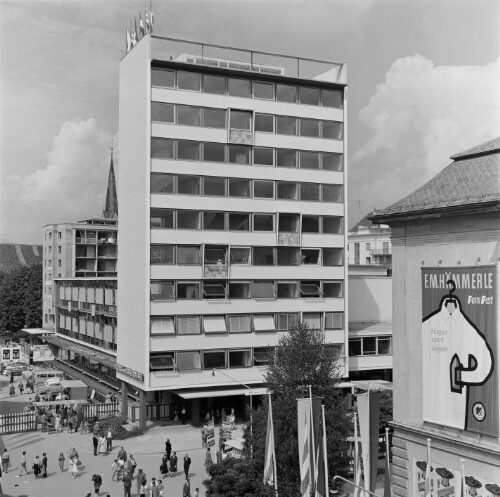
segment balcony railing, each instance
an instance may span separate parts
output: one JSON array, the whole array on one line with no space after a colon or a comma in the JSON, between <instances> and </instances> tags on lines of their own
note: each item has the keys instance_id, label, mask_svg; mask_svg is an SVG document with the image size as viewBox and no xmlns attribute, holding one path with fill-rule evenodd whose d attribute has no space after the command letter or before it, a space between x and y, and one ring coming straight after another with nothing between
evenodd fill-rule
<instances>
[{"instance_id":1,"label":"balcony railing","mask_svg":"<svg viewBox=\"0 0 500 497\"><path fill-rule=\"evenodd\" d=\"M370 249L371 256L372 255L392 255L392 249L390 248L385 248L383 249Z\"/></svg>"}]
</instances>

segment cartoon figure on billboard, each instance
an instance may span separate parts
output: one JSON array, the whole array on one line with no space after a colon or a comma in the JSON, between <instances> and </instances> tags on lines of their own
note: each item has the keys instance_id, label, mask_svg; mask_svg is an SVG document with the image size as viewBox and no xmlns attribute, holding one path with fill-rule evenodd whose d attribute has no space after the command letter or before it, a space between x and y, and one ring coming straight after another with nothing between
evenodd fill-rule
<instances>
[{"instance_id":1,"label":"cartoon figure on billboard","mask_svg":"<svg viewBox=\"0 0 500 497\"><path fill-rule=\"evenodd\" d=\"M455 282L451 279L446 282L450 289L448 294L443 296L437 309L423 319L422 326L423 354L423 390L424 404L423 408L424 420L464 430L467 423L469 386L484 384L493 373L494 366L493 353L483 334L464 313L459 298L453 293L456 288ZM470 407L475 419L482 422L488 414L484 405L479 402Z\"/></svg>"},{"instance_id":2,"label":"cartoon figure on billboard","mask_svg":"<svg viewBox=\"0 0 500 497\"><path fill-rule=\"evenodd\" d=\"M447 468L437 468L436 471L440 478L437 481L438 485L438 489L441 486L446 488L450 486L450 480L454 478L454 474L450 472Z\"/></svg>"},{"instance_id":3,"label":"cartoon figure on billboard","mask_svg":"<svg viewBox=\"0 0 500 497\"><path fill-rule=\"evenodd\" d=\"M467 489L467 494L473 496L473 497L478 495L478 489L482 487L482 484L472 476L466 476L465 478L465 482L468 488Z\"/></svg>"},{"instance_id":4,"label":"cartoon figure on billboard","mask_svg":"<svg viewBox=\"0 0 500 497\"><path fill-rule=\"evenodd\" d=\"M500 487L498 484L494 483L487 483L485 486L485 488L489 493L492 496L500 496Z\"/></svg>"},{"instance_id":5,"label":"cartoon figure on billboard","mask_svg":"<svg viewBox=\"0 0 500 497\"><path fill-rule=\"evenodd\" d=\"M418 491L420 496L424 497L425 493L425 485L427 473L427 462L422 460L423 461L416 461L416 465L418 469L416 476L416 482ZM434 481L431 476L431 491L434 487ZM430 471L432 475L434 469L431 465Z\"/></svg>"}]
</instances>

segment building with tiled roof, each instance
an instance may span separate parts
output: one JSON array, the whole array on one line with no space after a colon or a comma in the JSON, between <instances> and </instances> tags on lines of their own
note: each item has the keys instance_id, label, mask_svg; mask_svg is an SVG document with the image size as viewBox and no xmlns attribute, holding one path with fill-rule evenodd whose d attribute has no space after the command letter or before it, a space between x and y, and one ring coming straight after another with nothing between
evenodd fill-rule
<instances>
[{"instance_id":1,"label":"building with tiled roof","mask_svg":"<svg viewBox=\"0 0 500 497\"><path fill-rule=\"evenodd\" d=\"M23 266L30 266L36 264L42 263L43 258L41 245L14 244L10 243L0 243L0 272L8 272Z\"/></svg>"},{"instance_id":2,"label":"building with tiled roof","mask_svg":"<svg viewBox=\"0 0 500 497\"><path fill-rule=\"evenodd\" d=\"M388 224L391 229L393 281L392 291L394 416L393 496L419 495L425 487L425 475L418 463L427 460L427 451L430 444L432 465L437 470L430 473L431 488L438 489L443 486L439 472L453 475L447 483L454 495L461 494L461 476L465 468L465 485L477 488L495 488L500 482L500 379L499 370L500 342L498 334L498 300L499 289L498 268L500 260L500 137L453 155L451 163L423 186L396 203L370 217L373 222Z\"/></svg>"}]
</instances>

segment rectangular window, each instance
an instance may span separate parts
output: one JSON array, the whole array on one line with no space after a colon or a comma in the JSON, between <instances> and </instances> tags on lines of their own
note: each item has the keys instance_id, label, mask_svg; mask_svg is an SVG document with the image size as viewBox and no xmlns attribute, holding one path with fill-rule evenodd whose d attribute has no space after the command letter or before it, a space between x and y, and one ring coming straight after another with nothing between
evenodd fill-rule
<instances>
[{"instance_id":1,"label":"rectangular window","mask_svg":"<svg viewBox=\"0 0 500 497\"><path fill-rule=\"evenodd\" d=\"M365 245L366 251L370 251L370 243L366 243Z\"/></svg>"},{"instance_id":2,"label":"rectangular window","mask_svg":"<svg viewBox=\"0 0 500 497\"><path fill-rule=\"evenodd\" d=\"M157 102L151 102L151 116L152 122L175 123L175 105L173 104Z\"/></svg>"},{"instance_id":3,"label":"rectangular window","mask_svg":"<svg viewBox=\"0 0 500 497\"><path fill-rule=\"evenodd\" d=\"M226 351L227 350L224 349L220 350L204 351L203 354L203 362L205 370L210 370L216 368L227 368L227 362Z\"/></svg>"},{"instance_id":4,"label":"rectangular window","mask_svg":"<svg viewBox=\"0 0 500 497\"><path fill-rule=\"evenodd\" d=\"M297 135L297 117L280 116L276 116L276 133L278 134L293 135Z\"/></svg>"},{"instance_id":5,"label":"rectangular window","mask_svg":"<svg viewBox=\"0 0 500 497\"><path fill-rule=\"evenodd\" d=\"M200 298L200 286L199 282L177 282L177 299L190 300L196 300Z\"/></svg>"},{"instance_id":6,"label":"rectangular window","mask_svg":"<svg viewBox=\"0 0 500 497\"><path fill-rule=\"evenodd\" d=\"M174 335L175 333L174 322L174 318L169 316L170 317L157 317L151 318L151 322L150 333L152 336L157 335Z\"/></svg>"},{"instance_id":7,"label":"rectangular window","mask_svg":"<svg viewBox=\"0 0 500 497\"><path fill-rule=\"evenodd\" d=\"M169 353L159 353L161 354L153 353L150 356L150 371L175 371L174 351Z\"/></svg>"},{"instance_id":8,"label":"rectangular window","mask_svg":"<svg viewBox=\"0 0 500 497\"><path fill-rule=\"evenodd\" d=\"M281 84L276 84L276 100L281 102L296 103L298 95L297 88L296 86L293 86Z\"/></svg>"},{"instance_id":9,"label":"rectangular window","mask_svg":"<svg viewBox=\"0 0 500 497\"><path fill-rule=\"evenodd\" d=\"M376 346L376 337L363 337L362 344L362 355L374 355L377 353Z\"/></svg>"},{"instance_id":10,"label":"rectangular window","mask_svg":"<svg viewBox=\"0 0 500 497\"><path fill-rule=\"evenodd\" d=\"M323 248L323 266L343 266L343 248Z\"/></svg>"},{"instance_id":11,"label":"rectangular window","mask_svg":"<svg viewBox=\"0 0 500 497\"><path fill-rule=\"evenodd\" d=\"M179 371L188 370L201 370L201 358L200 351L184 352L177 352L177 367Z\"/></svg>"},{"instance_id":12,"label":"rectangular window","mask_svg":"<svg viewBox=\"0 0 500 497\"><path fill-rule=\"evenodd\" d=\"M250 247L231 247L230 258L231 264L249 264L250 260Z\"/></svg>"},{"instance_id":13,"label":"rectangular window","mask_svg":"<svg viewBox=\"0 0 500 497\"><path fill-rule=\"evenodd\" d=\"M255 132L263 132L274 133L274 116L269 114L255 113Z\"/></svg>"},{"instance_id":14,"label":"rectangular window","mask_svg":"<svg viewBox=\"0 0 500 497\"><path fill-rule=\"evenodd\" d=\"M177 245L177 264L182 265L199 265L201 261L200 260L200 247L197 245Z\"/></svg>"},{"instance_id":15,"label":"rectangular window","mask_svg":"<svg viewBox=\"0 0 500 497\"><path fill-rule=\"evenodd\" d=\"M271 362L274 349L270 347L255 347L253 351L254 361L254 366L263 366Z\"/></svg>"},{"instance_id":16,"label":"rectangular window","mask_svg":"<svg viewBox=\"0 0 500 497\"><path fill-rule=\"evenodd\" d=\"M272 181L254 180L254 198L267 198L271 199L274 198L274 182Z\"/></svg>"},{"instance_id":17,"label":"rectangular window","mask_svg":"<svg viewBox=\"0 0 500 497\"><path fill-rule=\"evenodd\" d=\"M300 216L297 214L289 214L279 213L279 223L278 230L279 232L298 233L299 229L300 220Z\"/></svg>"},{"instance_id":18,"label":"rectangular window","mask_svg":"<svg viewBox=\"0 0 500 497\"><path fill-rule=\"evenodd\" d=\"M177 194L196 195L200 195L201 189L201 180L199 176L185 175L177 175Z\"/></svg>"},{"instance_id":19,"label":"rectangular window","mask_svg":"<svg viewBox=\"0 0 500 497\"><path fill-rule=\"evenodd\" d=\"M174 88L175 86L175 71L171 70L161 69L154 68L151 72L151 80L152 86L157 86L161 87Z\"/></svg>"},{"instance_id":20,"label":"rectangular window","mask_svg":"<svg viewBox=\"0 0 500 497\"><path fill-rule=\"evenodd\" d=\"M274 214L253 214L253 231L266 231L270 232L274 231Z\"/></svg>"},{"instance_id":21,"label":"rectangular window","mask_svg":"<svg viewBox=\"0 0 500 497\"><path fill-rule=\"evenodd\" d=\"M174 264L174 251L175 245L150 245L150 264Z\"/></svg>"},{"instance_id":22,"label":"rectangular window","mask_svg":"<svg viewBox=\"0 0 500 497\"><path fill-rule=\"evenodd\" d=\"M251 318L250 314L245 314L241 315L228 315L229 327L229 333L248 333L252 331L251 326Z\"/></svg>"},{"instance_id":23,"label":"rectangular window","mask_svg":"<svg viewBox=\"0 0 500 497\"><path fill-rule=\"evenodd\" d=\"M245 299L252 298L251 292L250 288L251 288L250 282L236 282L230 281L229 286L229 299Z\"/></svg>"},{"instance_id":24,"label":"rectangular window","mask_svg":"<svg viewBox=\"0 0 500 497\"><path fill-rule=\"evenodd\" d=\"M250 197L250 180L243 178L229 178L229 197Z\"/></svg>"},{"instance_id":25,"label":"rectangular window","mask_svg":"<svg viewBox=\"0 0 500 497\"><path fill-rule=\"evenodd\" d=\"M208 334L213 333L227 333L227 329L226 325L225 316L223 315L217 315L213 316L203 316L203 325L204 333Z\"/></svg>"},{"instance_id":26,"label":"rectangular window","mask_svg":"<svg viewBox=\"0 0 500 497\"><path fill-rule=\"evenodd\" d=\"M256 165L273 166L274 164L274 148L254 147L253 151L254 159L253 163Z\"/></svg>"},{"instance_id":27,"label":"rectangular window","mask_svg":"<svg viewBox=\"0 0 500 497\"><path fill-rule=\"evenodd\" d=\"M261 99L274 100L274 83L268 83L253 81L253 97L256 98Z\"/></svg>"},{"instance_id":28,"label":"rectangular window","mask_svg":"<svg viewBox=\"0 0 500 497\"><path fill-rule=\"evenodd\" d=\"M227 246L223 245L224 246L212 245L206 245L204 251L204 264L214 264L221 265L227 263Z\"/></svg>"},{"instance_id":29,"label":"rectangular window","mask_svg":"<svg viewBox=\"0 0 500 497\"><path fill-rule=\"evenodd\" d=\"M302 321L304 325L308 325L306 326L311 330L320 330L322 329L321 324L321 313L303 313Z\"/></svg>"},{"instance_id":30,"label":"rectangular window","mask_svg":"<svg viewBox=\"0 0 500 497\"><path fill-rule=\"evenodd\" d=\"M355 257L355 264L360 264L360 245L359 243L355 243L354 245Z\"/></svg>"},{"instance_id":31,"label":"rectangular window","mask_svg":"<svg viewBox=\"0 0 500 497\"><path fill-rule=\"evenodd\" d=\"M207 196L226 196L226 178L222 177L213 177L205 176L203 179L204 184L203 189L203 194Z\"/></svg>"},{"instance_id":32,"label":"rectangular window","mask_svg":"<svg viewBox=\"0 0 500 497\"><path fill-rule=\"evenodd\" d=\"M293 182L277 181L277 198L280 199L293 200L297 200L298 196L298 187L297 183Z\"/></svg>"},{"instance_id":33,"label":"rectangular window","mask_svg":"<svg viewBox=\"0 0 500 497\"><path fill-rule=\"evenodd\" d=\"M252 367L251 353L251 349L231 350L230 348L229 353L229 368L247 367Z\"/></svg>"},{"instance_id":34,"label":"rectangular window","mask_svg":"<svg viewBox=\"0 0 500 497\"><path fill-rule=\"evenodd\" d=\"M253 286L254 298L275 298L274 281L254 281Z\"/></svg>"},{"instance_id":35,"label":"rectangular window","mask_svg":"<svg viewBox=\"0 0 500 497\"><path fill-rule=\"evenodd\" d=\"M177 210L177 228L181 229L200 230L200 211L184 210Z\"/></svg>"},{"instance_id":36,"label":"rectangular window","mask_svg":"<svg viewBox=\"0 0 500 497\"><path fill-rule=\"evenodd\" d=\"M300 199L303 201L320 201L320 185L315 183L300 183Z\"/></svg>"},{"instance_id":37,"label":"rectangular window","mask_svg":"<svg viewBox=\"0 0 500 497\"><path fill-rule=\"evenodd\" d=\"M299 314L297 313L286 313L284 314L279 314L277 315L278 323L278 331L287 331L299 321Z\"/></svg>"},{"instance_id":38,"label":"rectangular window","mask_svg":"<svg viewBox=\"0 0 500 497\"><path fill-rule=\"evenodd\" d=\"M319 216L309 215L303 215L302 218L302 233L318 233L320 232L320 228L319 224L320 218Z\"/></svg>"},{"instance_id":39,"label":"rectangular window","mask_svg":"<svg viewBox=\"0 0 500 497\"><path fill-rule=\"evenodd\" d=\"M334 216L322 216L322 229L323 233L328 234L341 234L343 231L343 218Z\"/></svg>"},{"instance_id":40,"label":"rectangular window","mask_svg":"<svg viewBox=\"0 0 500 497\"><path fill-rule=\"evenodd\" d=\"M151 281L150 286L150 301L165 300L172 300L175 298L174 293L174 285L173 281Z\"/></svg>"},{"instance_id":41,"label":"rectangular window","mask_svg":"<svg viewBox=\"0 0 500 497\"><path fill-rule=\"evenodd\" d=\"M271 266L275 265L275 254L274 247L253 247L252 263L256 266Z\"/></svg>"},{"instance_id":42,"label":"rectangular window","mask_svg":"<svg viewBox=\"0 0 500 497\"><path fill-rule=\"evenodd\" d=\"M230 212L229 215L229 230L234 231L249 231L250 221L249 223L250 218L250 214L246 213L242 213Z\"/></svg>"},{"instance_id":43,"label":"rectangular window","mask_svg":"<svg viewBox=\"0 0 500 497\"><path fill-rule=\"evenodd\" d=\"M231 109L230 114L230 129L246 130L251 131L252 129L252 113L247 111L243 111Z\"/></svg>"},{"instance_id":44,"label":"rectangular window","mask_svg":"<svg viewBox=\"0 0 500 497\"><path fill-rule=\"evenodd\" d=\"M301 263L304 265L316 265L320 264L320 249L301 249Z\"/></svg>"},{"instance_id":45,"label":"rectangular window","mask_svg":"<svg viewBox=\"0 0 500 497\"><path fill-rule=\"evenodd\" d=\"M312 105L318 106L320 102L320 90L317 88L303 87L299 87L300 102L301 104Z\"/></svg>"},{"instance_id":46,"label":"rectangular window","mask_svg":"<svg viewBox=\"0 0 500 497\"><path fill-rule=\"evenodd\" d=\"M151 137L151 157L161 159L174 159L174 140L163 138Z\"/></svg>"},{"instance_id":47,"label":"rectangular window","mask_svg":"<svg viewBox=\"0 0 500 497\"><path fill-rule=\"evenodd\" d=\"M320 138L320 121L315 119L300 118L300 136L309 137L313 137Z\"/></svg>"},{"instance_id":48,"label":"rectangular window","mask_svg":"<svg viewBox=\"0 0 500 497\"><path fill-rule=\"evenodd\" d=\"M259 332L276 331L276 328L274 320L274 314L257 314L253 316L254 331Z\"/></svg>"},{"instance_id":49,"label":"rectangular window","mask_svg":"<svg viewBox=\"0 0 500 497\"><path fill-rule=\"evenodd\" d=\"M171 174L164 174L152 173L150 179L150 193L174 193L174 189L175 175Z\"/></svg>"},{"instance_id":50,"label":"rectangular window","mask_svg":"<svg viewBox=\"0 0 500 497\"><path fill-rule=\"evenodd\" d=\"M225 230L225 212L209 211L205 211L203 214L203 230Z\"/></svg>"},{"instance_id":51,"label":"rectangular window","mask_svg":"<svg viewBox=\"0 0 500 497\"><path fill-rule=\"evenodd\" d=\"M332 330L343 329L343 312L325 312L325 330Z\"/></svg>"},{"instance_id":52,"label":"rectangular window","mask_svg":"<svg viewBox=\"0 0 500 497\"><path fill-rule=\"evenodd\" d=\"M300 258L300 249L295 247L277 247L277 262L278 266L295 266L299 264Z\"/></svg>"},{"instance_id":53,"label":"rectangular window","mask_svg":"<svg viewBox=\"0 0 500 497\"><path fill-rule=\"evenodd\" d=\"M343 155L336 153L327 153L323 152L322 155L322 166L323 170L336 171L343 171Z\"/></svg>"},{"instance_id":54,"label":"rectangular window","mask_svg":"<svg viewBox=\"0 0 500 497\"><path fill-rule=\"evenodd\" d=\"M200 142L179 140L177 143L177 158L181 160L187 160L200 161Z\"/></svg>"},{"instance_id":55,"label":"rectangular window","mask_svg":"<svg viewBox=\"0 0 500 497\"><path fill-rule=\"evenodd\" d=\"M201 86L201 76L199 73L183 71L177 71L177 88L182 90L199 91Z\"/></svg>"},{"instance_id":56,"label":"rectangular window","mask_svg":"<svg viewBox=\"0 0 500 497\"><path fill-rule=\"evenodd\" d=\"M218 94L226 94L226 79L224 76L220 76L205 74L203 77L203 91L207 93Z\"/></svg>"},{"instance_id":57,"label":"rectangular window","mask_svg":"<svg viewBox=\"0 0 500 497\"><path fill-rule=\"evenodd\" d=\"M323 294L325 298L343 298L343 286L341 281L323 281Z\"/></svg>"},{"instance_id":58,"label":"rectangular window","mask_svg":"<svg viewBox=\"0 0 500 497\"><path fill-rule=\"evenodd\" d=\"M250 164L251 158L251 147L244 145L228 145L229 155L229 162L237 164Z\"/></svg>"},{"instance_id":59,"label":"rectangular window","mask_svg":"<svg viewBox=\"0 0 500 497\"><path fill-rule=\"evenodd\" d=\"M179 335L196 334L200 334L201 317L197 315L188 315L184 316L177 316L177 334Z\"/></svg>"},{"instance_id":60,"label":"rectangular window","mask_svg":"<svg viewBox=\"0 0 500 497\"><path fill-rule=\"evenodd\" d=\"M151 213L150 224L151 229L172 229L174 226L174 211L167 209L151 209Z\"/></svg>"},{"instance_id":61,"label":"rectangular window","mask_svg":"<svg viewBox=\"0 0 500 497\"><path fill-rule=\"evenodd\" d=\"M203 126L208 128L212 128L225 129L226 127L226 112L224 109L220 109L204 108L203 111Z\"/></svg>"},{"instance_id":62,"label":"rectangular window","mask_svg":"<svg viewBox=\"0 0 500 497\"><path fill-rule=\"evenodd\" d=\"M201 109L198 107L183 105L177 105L177 125L201 126Z\"/></svg>"},{"instance_id":63,"label":"rectangular window","mask_svg":"<svg viewBox=\"0 0 500 497\"><path fill-rule=\"evenodd\" d=\"M361 338L357 338L355 339L349 339L349 356L358 356L362 355L362 340Z\"/></svg>"},{"instance_id":64,"label":"rectangular window","mask_svg":"<svg viewBox=\"0 0 500 497\"><path fill-rule=\"evenodd\" d=\"M227 294L226 283L225 281L211 281L208 283L203 281L203 295L205 299L225 299Z\"/></svg>"},{"instance_id":65,"label":"rectangular window","mask_svg":"<svg viewBox=\"0 0 500 497\"><path fill-rule=\"evenodd\" d=\"M343 136L343 123L335 121L322 121L322 138L342 140Z\"/></svg>"},{"instance_id":66,"label":"rectangular window","mask_svg":"<svg viewBox=\"0 0 500 497\"><path fill-rule=\"evenodd\" d=\"M322 104L323 106L337 108L343 108L343 92L338 90L333 90L321 89Z\"/></svg>"},{"instance_id":67,"label":"rectangular window","mask_svg":"<svg viewBox=\"0 0 500 497\"><path fill-rule=\"evenodd\" d=\"M392 353L391 348L391 337L387 336L383 337L378 337L377 340L377 351L378 355L389 355Z\"/></svg>"},{"instance_id":68,"label":"rectangular window","mask_svg":"<svg viewBox=\"0 0 500 497\"><path fill-rule=\"evenodd\" d=\"M277 299L284 298L299 298L298 291L298 283L295 281L288 282L287 281L283 282L278 282L277 287Z\"/></svg>"},{"instance_id":69,"label":"rectangular window","mask_svg":"<svg viewBox=\"0 0 500 497\"><path fill-rule=\"evenodd\" d=\"M343 201L343 189L342 185L322 184L322 202L333 202L337 203Z\"/></svg>"},{"instance_id":70,"label":"rectangular window","mask_svg":"<svg viewBox=\"0 0 500 497\"><path fill-rule=\"evenodd\" d=\"M205 142L203 145L203 160L209 162L225 162L225 144L219 143L209 143Z\"/></svg>"},{"instance_id":71,"label":"rectangular window","mask_svg":"<svg viewBox=\"0 0 500 497\"><path fill-rule=\"evenodd\" d=\"M228 78L228 91L229 95L234 96L250 98L251 96L251 83L249 80L233 78Z\"/></svg>"},{"instance_id":72,"label":"rectangular window","mask_svg":"<svg viewBox=\"0 0 500 497\"><path fill-rule=\"evenodd\" d=\"M297 168L297 150L281 149L276 149L276 163L277 167Z\"/></svg>"},{"instance_id":73,"label":"rectangular window","mask_svg":"<svg viewBox=\"0 0 500 497\"><path fill-rule=\"evenodd\" d=\"M311 281L307 280L300 282L300 288L301 296L305 298L317 298L321 297L322 293L320 286L320 281Z\"/></svg>"},{"instance_id":74,"label":"rectangular window","mask_svg":"<svg viewBox=\"0 0 500 497\"><path fill-rule=\"evenodd\" d=\"M300 151L300 169L314 169L316 170L320 168L320 153L316 152Z\"/></svg>"}]
</instances>

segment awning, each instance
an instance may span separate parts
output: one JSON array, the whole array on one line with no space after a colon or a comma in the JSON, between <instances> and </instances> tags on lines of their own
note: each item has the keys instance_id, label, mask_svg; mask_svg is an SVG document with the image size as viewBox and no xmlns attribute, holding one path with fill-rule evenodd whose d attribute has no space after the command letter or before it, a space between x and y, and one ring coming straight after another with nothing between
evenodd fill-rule
<instances>
[{"instance_id":1,"label":"awning","mask_svg":"<svg viewBox=\"0 0 500 497\"><path fill-rule=\"evenodd\" d=\"M31 335L55 335L55 333L53 330L36 328L30 329L32 328L23 328L22 331Z\"/></svg>"},{"instance_id":2,"label":"awning","mask_svg":"<svg viewBox=\"0 0 500 497\"><path fill-rule=\"evenodd\" d=\"M252 396L259 395L265 395L269 392L267 388L259 387L257 388L248 389L246 388L229 389L207 390L183 390L175 391L175 393L184 399L188 400L189 399L217 397L224 397L238 395Z\"/></svg>"},{"instance_id":3,"label":"awning","mask_svg":"<svg viewBox=\"0 0 500 497\"><path fill-rule=\"evenodd\" d=\"M393 383L385 380L366 380L364 381L356 381L342 382L336 385L338 389L339 388L354 388L362 390L366 390L370 389L370 391L389 390L393 391Z\"/></svg>"},{"instance_id":4,"label":"awning","mask_svg":"<svg viewBox=\"0 0 500 497\"><path fill-rule=\"evenodd\" d=\"M43 340L51 344L59 347L65 350L69 350L75 353L114 369L116 369L117 362L115 357L103 354L92 349L65 339L59 336L44 336Z\"/></svg>"},{"instance_id":5,"label":"awning","mask_svg":"<svg viewBox=\"0 0 500 497\"><path fill-rule=\"evenodd\" d=\"M354 323L349 323L349 337L363 336L378 335L382 334L387 335L392 335L392 322L356 322Z\"/></svg>"}]
</instances>

